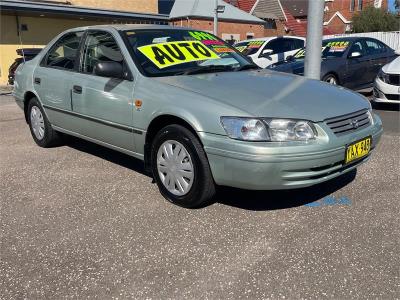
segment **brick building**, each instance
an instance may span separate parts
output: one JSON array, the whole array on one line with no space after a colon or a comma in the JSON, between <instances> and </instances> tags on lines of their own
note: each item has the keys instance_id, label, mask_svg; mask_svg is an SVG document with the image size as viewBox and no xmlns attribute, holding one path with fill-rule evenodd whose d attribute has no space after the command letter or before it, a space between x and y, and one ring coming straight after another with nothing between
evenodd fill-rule
<instances>
[{"instance_id":1,"label":"brick building","mask_svg":"<svg viewBox=\"0 0 400 300\"><path fill-rule=\"evenodd\" d=\"M388 7L388 0L326 0L325 12L324 21L324 26L330 29L334 33L343 33L351 31L351 20L354 15L367 7L372 6L387 11Z\"/></svg>"},{"instance_id":2,"label":"brick building","mask_svg":"<svg viewBox=\"0 0 400 300\"><path fill-rule=\"evenodd\" d=\"M237 41L250 38L264 37L264 21L221 0L219 0L221 6L222 4L225 8L224 12L219 14L218 33L221 38L229 41L233 40ZM174 26L181 26L194 28L211 32L213 31L213 16L215 1L213 0L176 0L170 14L170 24Z\"/></svg>"}]
</instances>

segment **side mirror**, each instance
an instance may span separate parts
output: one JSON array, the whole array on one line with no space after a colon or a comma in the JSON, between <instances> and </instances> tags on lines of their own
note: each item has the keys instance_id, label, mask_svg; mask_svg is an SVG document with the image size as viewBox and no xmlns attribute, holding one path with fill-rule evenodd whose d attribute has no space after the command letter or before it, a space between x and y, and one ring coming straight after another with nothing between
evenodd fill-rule
<instances>
[{"instance_id":1,"label":"side mirror","mask_svg":"<svg viewBox=\"0 0 400 300\"><path fill-rule=\"evenodd\" d=\"M352 52L349 57L352 58L358 58L362 56L362 54L360 52L356 51L357 52Z\"/></svg>"},{"instance_id":2,"label":"side mirror","mask_svg":"<svg viewBox=\"0 0 400 300\"><path fill-rule=\"evenodd\" d=\"M400 48L396 50L395 49L395 54L400 56Z\"/></svg>"},{"instance_id":3,"label":"side mirror","mask_svg":"<svg viewBox=\"0 0 400 300\"><path fill-rule=\"evenodd\" d=\"M270 49L266 49L262 51L261 56L262 57L266 57L270 56L273 52L274 51Z\"/></svg>"},{"instance_id":4,"label":"side mirror","mask_svg":"<svg viewBox=\"0 0 400 300\"><path fill-rule=\"evenodd\" d=\"M286 60L289 61L293 61L294 60L294 56L292 55L288 55L290 56L287 56Z\"/></svg>"},{"instance_id":5,"label":"side mirror","mask_svg":"<svg viewBox=\"0 0 400 300\"><path fill-rule=\"evenodd\" d=\"M94 67L94 74L98 76L110 78L122 79L124 78L123 69L122 65L120 63L112 61L108 61L110 62L98 62Z\"/></svg>"}]
</instances>

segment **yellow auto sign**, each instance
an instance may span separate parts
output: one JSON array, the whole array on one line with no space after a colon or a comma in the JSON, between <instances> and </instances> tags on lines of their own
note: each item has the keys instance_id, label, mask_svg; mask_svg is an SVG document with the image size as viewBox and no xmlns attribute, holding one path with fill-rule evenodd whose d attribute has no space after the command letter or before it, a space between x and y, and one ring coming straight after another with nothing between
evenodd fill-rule
<instances>
[{"instance_id":1,"label":"yellow auto sign","mask_svg":"<svg viewBox=\"0 0 400 300\"><path fill-rule=\"evenodd\" d=\"M175 65L185 63L204 60L214 59L218 59L220 58L216 53L209 49L200 42L198 41L181 41L177 42L168 42L164 43L154 44L138 47L138 50L142 53L152 62L159 68L161 69Z\"/></svg>"}]
</instances>

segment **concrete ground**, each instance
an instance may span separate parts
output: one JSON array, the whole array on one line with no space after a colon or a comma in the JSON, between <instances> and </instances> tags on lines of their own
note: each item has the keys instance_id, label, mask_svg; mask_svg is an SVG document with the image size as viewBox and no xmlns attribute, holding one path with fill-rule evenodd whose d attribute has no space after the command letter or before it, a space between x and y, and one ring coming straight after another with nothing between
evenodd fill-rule
<instances>
[{"instance_id":1,"label":"concrete ground","mask_svg":"<svg viewBox=\"0 0 400 300\"><path fill-rule=\"evenodd\" d=\"M177 299L240 299L288 299L308 298L319 299L389 299L400 298L400 183L399 179L400 137L400 123L398 107L381 107L376 111L383 119L385 133L377 150L370 161L359 168L357 173L311 188L292 191L254 192L224 188L219 190L215 204L199 210L186 210L167 203L160 195L155 184L144 174L141 163L125 155L82 141L71 139L65 146L49 149L41 149L34 144L22 113L9 96L1 96L0 102L0 299L53 299L74 298L124 299L128 298Z\"/></svg>"}]
</instances>

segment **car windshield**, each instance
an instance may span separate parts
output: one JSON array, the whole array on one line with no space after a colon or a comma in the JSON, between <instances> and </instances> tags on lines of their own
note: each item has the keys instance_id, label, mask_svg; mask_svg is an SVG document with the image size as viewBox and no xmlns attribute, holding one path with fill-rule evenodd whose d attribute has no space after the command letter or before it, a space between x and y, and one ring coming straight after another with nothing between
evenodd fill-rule
<instances>
[{"instance_id":1,"label":"car windshield","mask_svg":"<svg viewBox=\"0 0 400 300\"><path fill-rule=\"evenodd\" d=\"M345 40L336 40L332 41L326 40L328 41L323 41L321 50L322 58L334 58L341 57L350 45L350 42ZM302 48L292 56L296 60L300 60L305 58L306 50L306 48Z\"/></svg>"},{"instance_id":2,"label":"car windshield","mask_svg":"<svg viewBox=\"0 0 400 300\"><path fill-rule=\"evenodd\" d=\"M235 48L244 55L252 55L259 51L259 50L265 42L266 41L261 41L253 40L255 41L250 41L240 42L234 45Z\"/></svg>"},{"instance_id":3,"label":"car windshield","mask_svg":"<svg viewBox=\"0 0 400 300\"><path fill-rule=\"evenodd\" d=\"M209 33L200 31L192 30L153 29L147 30L130 30L124 32L134 53L134 57L147 76L157 77L210 72L233 71L237 71L254 67L252 63L240 54L233 48L222 40Z\"/></svg>"}]
</instances>

